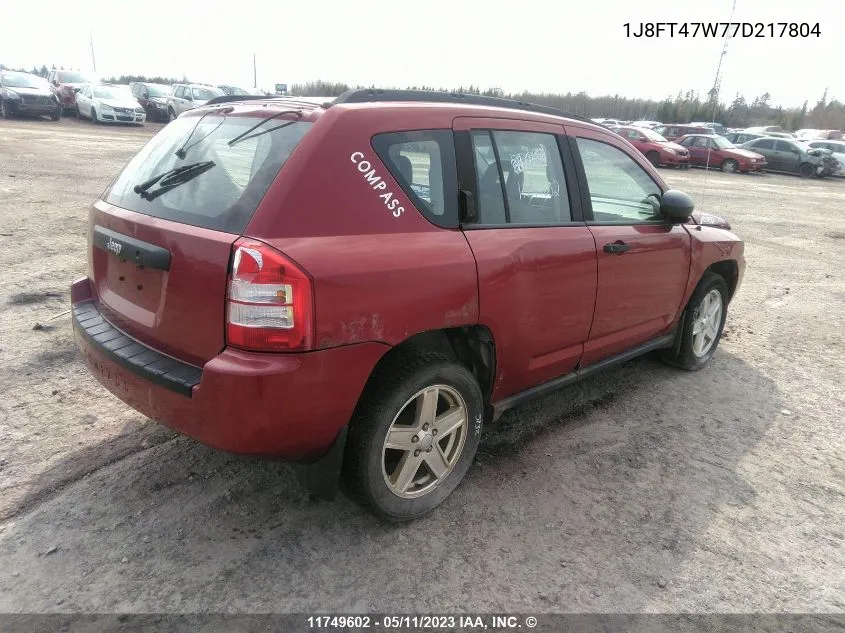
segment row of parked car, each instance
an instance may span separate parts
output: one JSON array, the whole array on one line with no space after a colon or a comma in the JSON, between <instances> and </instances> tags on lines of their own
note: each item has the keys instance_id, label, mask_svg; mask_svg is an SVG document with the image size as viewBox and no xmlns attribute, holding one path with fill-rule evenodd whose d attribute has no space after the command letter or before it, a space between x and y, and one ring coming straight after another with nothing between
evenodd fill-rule
<instances>
[{"instance_id":1,"label":"row of parked car","mask_svg":"<svg viewBox=\"0 0 845 633\"><path fill-rule=\"evenodd\" d=\"M202 105L214 97L225 95L249 95L258 93L251 89L230 85L181 84L167 85L143 82L135 82L128 84L107 84L99 82L95 77L78 71L60 69L50 71L46 80L30 73L13 71L0 71L0 113L5 118L24 115L47 116L56 121L64 114L72 114L99 123L112 123L116 122L142 124L146 121L172 121L185 111Z\"/></svg>"},{"instance_id":2,"label":"row of parked car","mask_svg":"<svg viewBox=\"0 0 845 633\"><path fill-rule=\"evenodd\" d=\"M755 172L767 170L795 173L803 177L836 175L845 176L845 144L841 132L829 130L800 130L794 135L777 126L754 127L743 130L729 130L717 124L694 123L684 124L666 124L650 121L638 121L625 125L613 124L614 120L600 119L595 121L624 137L645 155L653 165L685 168L691 165L718 168L726 172Z\"/></svg>"}]
</instances>

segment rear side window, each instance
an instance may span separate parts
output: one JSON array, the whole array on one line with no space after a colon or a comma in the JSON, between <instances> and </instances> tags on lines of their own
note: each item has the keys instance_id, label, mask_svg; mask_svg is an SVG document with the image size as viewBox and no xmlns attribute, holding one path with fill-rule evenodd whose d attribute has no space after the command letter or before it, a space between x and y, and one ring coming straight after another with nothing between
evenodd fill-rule
<instances>
[{"instance_id":1,"label":"rear side window","mask_svg":"<svg viewBox=\"0 0 845 633\"><path fill-rule=\"evenodd\" d=\"M372 146L391 174L421 213L430 221L439 226L453 228L458 226L457 199L457 179L453 136L451 130L422 130L379 134L373 137Z\"/></svg>"},{"instance_id":2,"label":"rear side window","mask_svg":"<svg viewBox=\"0 0 845 633\"><path fill-rule=\"evenodd\" d=\"M150 216L206 228L240 234L248 223L280 169L313 123L275 119L206 115L179 118L166 126L131 160L106 194L105 200L111 204ZM180 168L192 170L179 174L172 171ZM140 186L147 187L140 194L134 189ZM161 179L150 184L156 177L162 175Z\"/></svg>"}]
</instances>

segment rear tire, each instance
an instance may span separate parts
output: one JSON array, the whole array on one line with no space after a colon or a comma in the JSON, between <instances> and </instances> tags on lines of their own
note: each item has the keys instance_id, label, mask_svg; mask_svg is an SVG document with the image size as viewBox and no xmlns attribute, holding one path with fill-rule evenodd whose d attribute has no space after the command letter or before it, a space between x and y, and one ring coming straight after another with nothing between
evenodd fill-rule
<instances>
[{"instance_id":1,"label":"rear tire","mask_svg":"<svg viewBox=\"0 0 845 633\"><path fill-rule=\"evenodd\" d=\"M736 173L739 168L738 164L735 160L731 159L725 159L721 164L720 168L723 172L728 173Z\"/></svg>"},{"instance_id":2,"label":"rear tire","mask_svg":"<svg viewBox=\"0 0 845 633\"><path fill-rule=\"evenodd\" d=\"M809 163L805 163L799 166L799 175L803 178L808 178L812 177L815 173L815 167Z\"/></svg>"},{"instance_id":3,"label":"rear tire","mask_svg":"<svg viewBox=\"0 0 845 633\"><path fill-rule=\"evenodd\" d=\"M660 157L659 152L651 151L646 154L646 157L652 165L656 168L660 166Z\"/></svg>"},{"instance_id":4,"label":"rear tire","mask_svg":"<svg viewBox=\"0 0 845 633\"><path fill-rule=\"evenodd\" d=\"M723 277L711 272L706 272L703 276L690 299L685 310L679 334L680 344L676 352L675 348L664 350L661 355L664 362L673 366L692 371L701 369L712 357L720 341L726 320L729 297L729 290Z\"/></svg>"},{"instance_id":5,"label":"rear tire","mask_svg":"<svg viewBox=\"0 0 845 633\"><path fill-rule=\"evenodd\" d=\"M387 520L399 522L415 519L431 511L448 497L462 480L472 463L480 438L485 400L476 379L467 369L439 353L421 351L401 354L385 362L370 379L350 423L340 486L345 493Z\"/></svg>"}]
</instances>

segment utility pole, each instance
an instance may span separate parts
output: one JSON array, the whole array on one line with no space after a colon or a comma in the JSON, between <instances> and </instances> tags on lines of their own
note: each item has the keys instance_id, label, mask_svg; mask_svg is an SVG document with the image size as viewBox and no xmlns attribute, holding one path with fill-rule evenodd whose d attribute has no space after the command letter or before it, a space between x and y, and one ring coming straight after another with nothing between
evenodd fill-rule
<instances>
[{"instance_id":1,"label":"utility pole","mask_svg":"<svg viewBox=\"0 0 845 633\"><path fill-rule=\"evenodd\" d=\"M257 88L257 72L256 59L256 55L254 52L253 56L253 60L254 80L254 88L258 89Z\"/></svg>"},{"instance_id":2,"label":"utility pole","mask_svg":"<svg viewBox=\"0 0 845 633\"><path fill-rule=\"evenodd\" d=\"M96 64L94 52L93 37L92 33L93 32L89 31L89 37L92 59L93 70L96 74Z\"/></svg>"}]
</instances>

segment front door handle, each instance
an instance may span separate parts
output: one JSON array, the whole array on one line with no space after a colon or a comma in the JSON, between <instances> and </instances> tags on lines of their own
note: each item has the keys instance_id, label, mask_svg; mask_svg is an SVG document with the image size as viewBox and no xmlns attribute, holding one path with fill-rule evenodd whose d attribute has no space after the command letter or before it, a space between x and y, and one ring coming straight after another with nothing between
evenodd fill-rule
<instances>
[{"instance_id":1,"label":"front door handle","mask_svg":"<svg viewBox=\"0 0 845 633\"><path fill-rule=\"evenodd\" d=\"M618 254L622 254L630 250L631 246L620 240L604 245L603 250L608 253Z\"/></svg>"}]
</instances>

